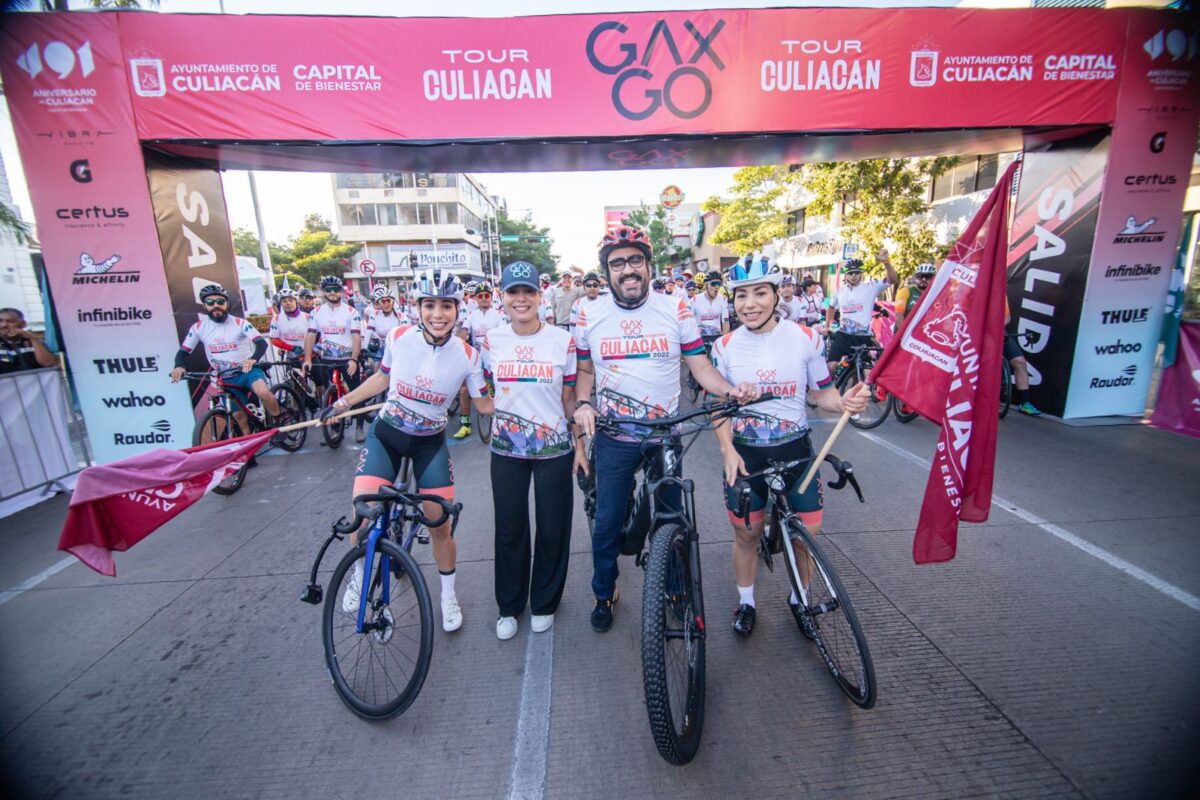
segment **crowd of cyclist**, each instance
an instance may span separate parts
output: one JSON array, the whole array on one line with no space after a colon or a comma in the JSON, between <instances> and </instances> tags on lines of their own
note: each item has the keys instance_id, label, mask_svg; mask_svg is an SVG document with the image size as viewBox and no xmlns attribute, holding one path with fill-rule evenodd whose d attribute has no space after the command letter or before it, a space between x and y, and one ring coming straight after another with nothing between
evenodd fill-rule
<instances>
[{"instance_id":1,"label":"crowd of cyclist","mask_svg":"<svg viewBox=\"0 0 1200 800\"><path fill-rule=\"evenodd\" d=\"M868 403L864 393L839 394L831 373L845 355L874 336L881 294L899 282L886 250L879 253L887 278L869 281L859 260L841 262L842 284L828 299L811 275L797 282L763 257L740 260L723 275L717 270L676 279L653 277L653 248L643 231L622 225L603 237L598 270L549 291L549 278L524 261L506 265L497 288L486 282L463 284L451 271L434 268L417 272L407 301L376 288L366 317L346 298L342 279L331 275L320 280L320 304L308 288L280 290L267 335L228 313L230 295L216 284L199 292L205 315L187 332L171 378L182 378L185 360L199 343L226 385L256 394L277 426L293 420L275 400L259 366L270 345L322 387L338 372L349 391L331 406L313 409L324 421L380 396L385 404L368 425L366 415L355 416L360 451L351 496L371 495L396 479L401 460L410 460L420 492L454 501L455 481L447 439L452 404L460 404L456 440L471 435L470 407L492 418L490 478L494 505L496 632L500 639L512 638L527 607L535 633L550 629L566 582L576 472L595 478L596 506L592 538L592 629L609 631L617 601L619 533L637 470L652 450L672 444L596 426L597 417L664 418L678 413L682 363L707 393L748 403L768 393L773 397L715 428L722 464L726 505L734 536L735 632L748 637L756 624L755 574L767 489L760 479L752 480L748 527L732 484L772 461L790 461L812 456L808 404L832 413L860 413ZM455 589L456 546L448 523L430 531L438 571L443 630L456 631L464 619ZM813 534L821 529L823 497L819 477L800 495L798 474L791 476L792 506ZM902 325L935 274L933 264L921 264L895 297L895 322ZM358 608L363 566L359 562L340 602L348 614ZM800 625L799 598L793 593L787 604ZM532 527L527 502L533 484L534 518ZM681 502L667 491L664 503Z\"/></svg>"}]
</instances>

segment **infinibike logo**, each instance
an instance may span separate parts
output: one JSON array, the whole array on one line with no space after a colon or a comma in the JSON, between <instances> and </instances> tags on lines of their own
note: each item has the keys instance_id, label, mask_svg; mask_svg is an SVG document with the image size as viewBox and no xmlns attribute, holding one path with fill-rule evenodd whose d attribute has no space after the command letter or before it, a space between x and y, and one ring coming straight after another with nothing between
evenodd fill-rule
<instances>
[{"instance_id":1,"label":"infinibike logo","mask_svg":"<svg viewBox=\"0 0 1200 800\"><path fill-rule=\"evenodd\" d=\"M704 59L722 72L726 67L713 45L726 23L721 18L706 35L688 19L682 26L694 44L692 51L684 56L666 20L661 19L654 24L643 46L623 37L630 31L623 22L611 21L600 23L589 34L586 45L587 57L593 68L605 74L616 75L611 94L614 107L623 117L636 121L650 117L664 105L672 115L682 119L692 119L704 113L711 104L713 93L712 83L708 76L698 65ZM648 69L656 47L667 47L675 68L665 75ZM614 37L618 37L615 49L623 55L612 61ZM626 84L632 85L626 93Z\"/></svg>"}]
</instances>

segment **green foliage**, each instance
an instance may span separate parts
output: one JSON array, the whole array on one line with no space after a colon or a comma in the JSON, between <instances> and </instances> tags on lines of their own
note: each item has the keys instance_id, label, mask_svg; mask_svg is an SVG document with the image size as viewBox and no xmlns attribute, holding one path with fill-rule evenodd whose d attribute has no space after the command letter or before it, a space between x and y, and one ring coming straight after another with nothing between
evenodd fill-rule
<instances>
[{"instance_id":1,"label":"green foliage","mask_svg":"<svg viewBox=\"0 0 1200 800\"><path fill-rule=\"evenodd\" d=\"M297 235L290 238L286 246L269 241L268 246L277 284L281 284L285 271L289 276L289 282L315 287L326 273L340 275L347 270L341 259L350 259L362 249L359 244L343 243L332 234L330 222L317 214L310 214L305 217L303 230ZM233 231L233 240L236 254L260 258L261 254L258 236L246 228L239 228Z\"/></svg>"},{"instance_id":2,"label":"green foliage","mask_svg":"<svg viewBox=\"0 0 1200 800\"><path fill-rule=\"evenodd\" d=\"M232 235L235 252L238 255L261 259L261 252L259 239L253 232L246 228L242 227L233 230ZM273 269L278 274L291 267L295 259L292 254L290 246L286 247L274 242L267 242Z\"/></svg>"},{"instance_id":3,"label":"green foliage","mask_svg":"<svg viewBox=\"0 0 1200 800\"><path fill-rule=\"evenodd\" d=\"M650 240L653 251L653 265L655 274L665 274L673 264L689 260L692 255L692 249L676 247L667 219L667 210L661 204L651 208L643 204L627 213L623 220L624 224L636 227L645 232Z\"/></svg>"},{"instance_id":4,"label":"green foliage","mask_svg":"<svg viewBox=\"0 0 1200 800\"><path fill-rule=\"evenodd\" d=\"M11 236L20 244L26 246L35 246L36 243L33 238L30 225L22 220L14 208L0 201L0 236L6 234Z\"/></svg>"},{"instance_id":5,"label":"green foliage","mask_svg":"<svg viewBox=\"0 0 1200 800\"><path fill-rule=\"evenodd\" d=\"M552 254L553 240L549 235L549 228L535 226L530 215L517 219L510 217L503 208L497 211L498 231L501 236L519 236L522 240L515 242L500 242L500 258L504 265L517 261L525 261L536 266L540 273L557 275L557 257ZM526 237L544 237L543 241L526 241Z\"/></svg>"},{"instance_id":6,"label":"green foliage","mask_svg":"<svg viewBox=\"0 0 1200 800\"><path fill-rule=\"evenodd\" d=\"M787 191L796 179L796 173L789 172L786 166L748 166L734 173L734 182L730 190L731 200L725 201L713 196L703 204L704 211L714 211L721 214L721 219L710 238L712 242L724 245L739 256L758 251L775 239L785 237L787 233L787 211L782 201Z\"/></svg>"}]
</instances>

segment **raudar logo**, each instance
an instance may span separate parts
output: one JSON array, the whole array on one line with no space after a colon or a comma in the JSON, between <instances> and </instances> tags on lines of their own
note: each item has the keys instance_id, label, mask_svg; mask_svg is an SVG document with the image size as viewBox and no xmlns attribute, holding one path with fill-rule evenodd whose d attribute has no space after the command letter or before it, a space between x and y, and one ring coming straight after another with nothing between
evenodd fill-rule
<instances>
[{"instance_id":1,"label":"raudar logo","mask_svg":"<svg viewBox=\"0 0 1200 800\"><path fill-rule=\"evenodd\" d=\"M1158 243L1163 241L1165 237L1165 231L1153 229L1158 221L1156 217L1150 217L1144 221L1139 222L1136 216L1131 215L1126 218L1126 223L1113 240L1115 244Z\"/></svg>"},{"instance_id":2,"label":"raudar logo","mask_svg":"<svg viewBox=\"0 0 1200 800\"><path fill-rule=\"evenodd\" d=\"M120 432L114 432L113 439L115 445L165 444L173 442L170 421L163 419L156 421L150 425L148 430L134 433Z\"/></svg>"},{"instance_id":3,"label":"raudar logo","mask_svg":"<svg viewBox=\"0 0 1200 800\"><path fill-rule=\"evenodd\" d=\"M121 260L121 256L114 254L102 260L97 259L85 252L80 254L79 266L72 278L72 285L88 285L112 283L137 283L140 279L140 273L136 271L124 271L112 269Z\"/></svg>"},{"instance_id":4,"label":"raudar logo","mask_svg":"<svg viewBox=\"0 0 1200 800\"><path fill-rule=\"evenodd\" d=\"M134 357L106 358L92 359L99 375L150 373L159 372L158 356L136 356Z\"/></svg>"},{"instance_id":5,"label":"raudar logo","mask_svg":"<svg viewBox=\"0 0 1200 800\"><path fill-rule=\"evenodd\" d=\"M1136 365L1131 364L1127 366L1116 376L1108 378L1092 378L1089 384L1089 389L1107 389L1125 387L1133 384L1137 374L1138 370Z\"/></svg>"},{"instance_id":6,"label":"raudar logo","mask_svg":"<svg viewBox=\"0 0 1200 800\"><path fill-rule=\"evenodd\" d=\"M589 34L586 45L586 54L591 65L599 72L615 76L611 95L614 108L625 118L636 121L648 118L664 106L673 115L681 119L693 119L704 113L713 101L713 86L705 69L725 70L725 65L714 45L726 23L722 18L707 32L702 31L688 19L683 24L683 31L673 31L665 20L659 19L646 37L631 33L625 23L614 21L600 23ZM665 49L669 62L666 66L660 57L654 69L650 68L652 60Z\"/></svg>"}]
</instances>

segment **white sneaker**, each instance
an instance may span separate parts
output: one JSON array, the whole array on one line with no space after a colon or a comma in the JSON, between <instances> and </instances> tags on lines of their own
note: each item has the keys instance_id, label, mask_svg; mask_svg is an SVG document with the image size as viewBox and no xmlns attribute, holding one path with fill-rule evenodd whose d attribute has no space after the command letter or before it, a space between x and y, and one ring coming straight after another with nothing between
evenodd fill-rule
<instances>
[{"instance_id":1,"label":"white sneaker","mask_svg":"<svg viewBox=\"0 0 1200 800\"><path fill-rule=\"evenodd\" d=\"M445 632L453 632L461 628L463 620L462 613L456 597L442 598L441 607L443 618L442 627Z\"/></svg>"},{"instance_id":2,"label":"white sneaker","mask_svg":"<svg viewBox=\"0 0 1200 800\"><path fill-rule=\"evenodd\" d=\"M550 629L554 623L554 614L546 615L531 615L531 628L533 632L538 633L544 632Z\"/></svg>"},{"instance_id":3,"label":"white sneaker","mask_svg":"<svg viewBox=\"0 0 1200 800\"><path fill-rule=\"evenodd\" d=\"M363 581L364 560L360 558L354 563L351 577L343 593L341 605L344 613L355 614L359 610L361 592Z\"/></svg>"},{"instance_id":4,"label":"white sneaker","mask_svg":"<svg viewBox=\"0 0 1200 800\"><path fill-rule=\"evenodd\" d=\"M496 625L496 636L502 641L511 639L516 635L518 628L518 622L515 617L507 616L502 616L498 618Z\"/></svg>"}]
</instances>

